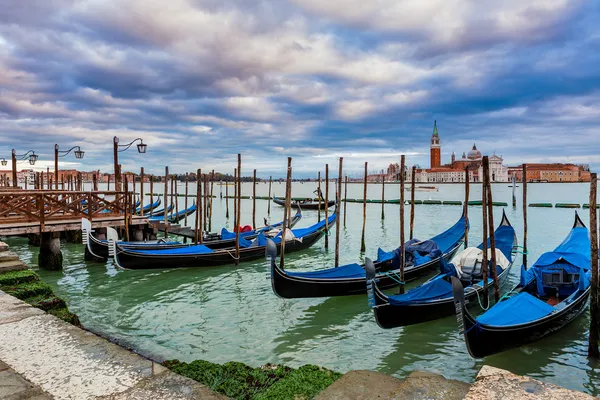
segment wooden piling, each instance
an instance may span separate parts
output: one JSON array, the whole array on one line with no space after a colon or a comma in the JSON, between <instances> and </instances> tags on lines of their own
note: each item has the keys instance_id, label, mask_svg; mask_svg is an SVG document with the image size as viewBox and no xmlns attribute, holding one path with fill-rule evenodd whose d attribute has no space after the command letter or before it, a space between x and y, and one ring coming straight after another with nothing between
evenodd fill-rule
<instances>
[{"instance_id":1,"label":"wooden piling","mask_svg":"<svg viewBox=\"0 0 600 400\"><path fill-rule=\"evenodd\" d=\"M283 227L282 228L282 238L280 252L280 266L283 270L284 266L286 237L288 226L290 221L286 218L288 214L288 209L291 208L291 188L292 166L292 158L288 156L288 164L287 169L285 198Z\"/></svg>"},{"instance_id":2,"label":"wooden piling","mask_svg":"<svg viewBox=\"0 0 600 400\"><path fill-rule=\"evenodd\" d=\"M344 229L346 226L346 218L347 200L347 194L348 182L348 178L346 174L345 178L344 193L344 205L343 203L344 211Z\"/></svg>"},{"instance_id":3,"label":"wooden piling","mask_svg":"<svg viewBox=\"0 0 600 400\"><path fill-rule=\"evenodd\" d=\"M110 191L110 179L111 175L109 174L108 173L107 184L107 191ZM63 192L64 190L64 176L63 174L61 181L62 187Z\"/></svg>"},{"instance_id":4,"label":"wooden piling","mask_svg":"<svg viewBox=\"0 0 600 400\"><path fill-rule=\"evenodd\" d=\"M343 157L339 157L339 164L337 184L336 199L336 231L335 254L335 267L339 266L340 237L340 214L339 209L341 201L342 179Z\"/></svg>"},{"instance_id":5,"label":"wooden piling","mask_svg":"<svg viewBox=\"0 0 600 400\"><path fill-rule=\"evenodd\" d=\"M164 229L164 237L167 238L168 236L168 186L169 170L167 165L165 168L165 175L164 194L163 194L165 202L164 203L164 211L163 215Z\"/></svg>"},{"instance_id":6,"label":"wooden piling","mask_svg":"<svg viewBox=\"0 0 600 400\"><path fill-rule=\"evenodd\" d=\"M197 187L196 190L196 199L197 209L195 213L194 227L195 235L194 239L196 244L201 243L202 234L199 226L201 218L200 219L202 205L201 202L201 187L200 185L201 169L197 169L196 178Z\"/></svg>"},{"instance_id":7,"label":"wooden piling","mask_svg":"<svg viewBox=\"0 0 600 400\"><path fill-rule=\"evenodd\" d=\"M404 207L405 191L404 187L405 183L405 155L401 155L400 176L400 233L400 279L401 283L399 289L399 294L403 294L405 290L404 285L405 280L404 276L405 262L405 226Z\"/></svg>"},{"instance_id":8,"label":"wooden piling","mask_svg":"<svg viewBox=\"0 0 600 400\"><path fill-rule=\"evenodd\" d=\"M367 161L366 163L365 161L364 172L364 182L363 205L363 220L361 240L361 245L360 252L363 253L366 251L365 237L366 221L366 214L367 186L367 178L368 170L367 172L368 165Z\"/></svg>"},{"instance_id":9,"label":"wooden piling","mask_svg":"<svg viewBox=\"0 0 600 400\"><path fill-rule=\"evenodd\" d=\"M321 219L321 173L319 170L318 175L318 187L317 191L318 203L318 221L322 220Z\"/></svg>"},{"instance_id":10,"label":"wooden piling","mask_svg":"<svg viewBox=\"0 0 600 400\"><path fill-rule=\"evenodd\" d=\"M522 166L522 183L523 191L522 189L523 198L522 202L523 214L523 248L522 250L523 256L522 258L525 269L527 269L527 257L528 253L527 242L527 168L525 162Z\"/></svg>"},{"instance_id":11,"label":"wooden piling","mask_svg":"<svg viewBox=\"0 0 600 400\"><path fill-rule=\"evenodd\" d=\"M235 168L234 171L234 182L233 180L234 186L233 204L234 208L233 212L234 214L234 229L237 229L237 224L236 226L237 220L237 168Z\"/></svg>"},{"instance_id":12,"label":"wooden piling","mask_svg":"<svg viewBox=\"0 0 600 400\"><path fill-rule=\"evenodd\" d=\"M269 179L268 197L268 207L267 214L269 218L270 216L270 212L271 196L272 178L272 176L270 176Z\"/></svg>"},{"instance_id":13,"label":"wooden piling","mask_svg":"<svg viewBox=\"0 0 600 400\"><path fill-rule=\"evenodd\" d=\"M98 191L98 180L97 175L95 172L93 175L93 191Z\"/></svg>"},{"instance_id":14,"label":"wooden piling","mask_svg":"<svg viewBox=\"0 0 600 400\"><path fill-rule=\"evenodd\" d=\"M384 170L381 170L382 174L382 196L381 198L382 202L381 215L381 219L384 220L385 218L385 177L383 174Z\"/></svg>"},{"instance_id":15,"label":"wooden piling","mask_svg":"<svg viewBox=\"0 0 600 400\"><path fill-rule=\"evenodd\" d=\"M136 176L134 175L132 175L132 188L133 202L134 200L133 205L135 204L135 199L137 191L136 190Z\"/></svg>"},{"instance_id":16,"label":"wooden piling","mask_svg":"<svg viewBox=\"0 0 600 400\"><path fill-rule=\"evenodd\" d=\"M212 228L213 202L214 182L215 175L214 168L211 172L210 187L210 197L209 202L210 206L209 217L209 227L208 231L212 233Z\"/></svg>"},{"instance_id":17,"label":"wooden piling","mask_svg":"<svg viewBox=\"0 0 600 400\"><path fill-rule=\"evenodd\" d=\"M466 249L468 246L469 227L468 208L469 199L470 191L470 180L468 166L465 166L465 199L464 204L463 213L465 217L464 242L464 248Z\"/></svg>"},{"instance_id":18,"label":"wooden piling","mask_svg":"<svg viewBox=\"0 0 600 400\"><path fill-rule=\"evenodd\" d=\"M252 213L252 223L253 229L256 229L257 225L256 224L256 169L254 169L253 172L253 192L252 198L253 196Z\"/></svg>"},{"instance_id":19,"label":"wooden piling","mask_svg":"<svg viewBox=\"0 0 600 400\"><path fill-rule=\"evenodd\" d=\"M151 207L149 212L149 216L151 216L153 212L153 207L152 209L154 202L153 203L154 193L154 186L153 188L154 181L154 177L152 174L149 176L150 182L150 203Z\"/></svg>"},{"instance_id":20,"label":"wooden piling","mask_svg":"<svg viewBox=\"0 0 600 400\"><path fill-rule=\"evenodd\" d=\"M145 168L141 167L140 174L141 179L140 186L140 215L144 216L144 180L145 176L144 169Z\"/></svg>"},{"instance_id":21,"label":"wooden piling","mask_svg":"<svg viewBox=\"0 0 600 400\"><path fill-rule=\"evenodd\" d=\"M414 226L415 198L415 194L416 172L416 166L412 165L411 176L411 201L410 216L409 239L412 240L414 236Z\"/></svg>"},{"instance_id":22,"label":"wooden piling","mask_svg":"<svg viewBox=\"0 0 600 400\"><path fill-rule=\"evenodd\" d=\"M588 357L597 359L600 358L600 301L599 296L600 282L599 269L598 242L597 203L597 182L598 178L596 173L592 173L590 183L590 202L589 200L590 224L591 254L591 265L592 269L591 273L590 306L590 327L588 349Z\"/></svg>"},{"instance_id":23,"label":"wooden piling","mask_svg":"<svg viewBox=\"0 0 600 400\"><path fill-rule=\"evenodd\" d=\"M326 164L325 169L325 199L324 206L325 222L326 232L324 240L324 245L325 249L328 249L329 239L328 241L329 233L328 213L329 189L329 169L328 164Z\"/></svg>"},{"instance_id":24,"label":"wooden piling","mask_svg":"<svg viewBox=\"0 0 600 400\"><path fill-rule=\"evenodd\" d=\"M516 208L516 185L517 187L516 180L516 175L513 174L512 177L511 182L512 180L512 207L515 208Z\"/></svg>"},{"instance_id":25,"label":"wooden piling","mask_svg":"<svg viewBox=\"0 0 600 400\"><path fill-rule=\"evenodd\" d=\"M238 153L238 171L237 190L238 194L237 199L237 224L238 222L236 233L236 257L235 264L239 266L240 256L240 245L239 247L240 230L239 228L241 224L240 222L241 218L241 159L241 154Z\"/></svg>"},{"instance_id":26,"label":"wooden piling","mask_svg":"<svg viewBox=\"0 0 600 400\"><path fill-rule=\"evenodd\" d=\"M128 222L129 213L132 208L132 204L128 186L128 182L125 176L124 183L124 190L125 202L124 221L124 225L125 237L126 241L130 241L129 232L130 231L129 226L129 220Z\"/></svg>"},{"instance_id":27,"label":"wooden piling","mask_svg":"<svg viewBox=\"0 0 600 400\"><path fill-rule=\"evenodd\" d=\"M174 192L175 204L175 213L176 219L179 214L178 197L179 199L178 192L178 177L177 175L173 175Z\"/></svg>"},{"instance_id":28,"label":"wooden piling","mask_svg":"<svg viewBox=\"0 0 600 400\"><path fill-rule=\"evenodd\" d=\"M209 208L208 197L209 191L208 189L209 185L208 180L209 182L209 175L207 172L205 175L204 173L203 191L204 197L203 195L204 205L204 211L203 215L204 225L205 226L207 231L210 232L210 229L208 229L208 206Z\"/></svg>"},{"instance_id":29,"label":"wooden piling","mask_svg":"<svg viewBox=\"0 0 600 400\"><path fill-rule=\"evenodd\" d=\"M188 226L188 206L189 186L189 174L190 173L186 172L185 177L185 194L184 205L186 212L185 210L184 222L184 226ZM185 238L184 236L184 240L185 242Z\"/></svg>"},{"instance_id":30,"label":"wooden piling","mask_svg":"<svg viewBox=\"0 0 600 400\"><path fill-rule=\"evenodd\" d=\"M483 308L487 310L489 301L488 274L488 226L487 203L487 181L486 175L484 172L483 176L482 189L482 206L483 228L482 232L483 238L483 253L482 264L483 286Z\"/></svg>"},{"instance_id":31,"label":"wooden piling","mask_svg":"<svg viewBox=\"0 0 600 400\"><path fill-rule=\"evenodd\" d=\"M202 173L201 169L198 169L197 192L197 200L198 208L196 214L199 228L198 226L199 243L203 243L204 232L205 226L203 223L203 200L202 200L204 193L202 186Z\"/></svg>"},{"instance_id":32,"label":"wooden piling","mask_svg":"<svg viewBox=\"0 0 600 400\"><path fill-rule=\"evenodd\" d=\"M495 301L498 302L500 297L500 291L496 265L497 265L495 239L495 228L493 212L493 199L489 165L489 159L486 155L483 159L484 176L487 174L486 184L487 182L487 196L489 236L491 254L490 258L491 262L490 261L491 275L493 280Z\"/></svg>"}]
</instances>

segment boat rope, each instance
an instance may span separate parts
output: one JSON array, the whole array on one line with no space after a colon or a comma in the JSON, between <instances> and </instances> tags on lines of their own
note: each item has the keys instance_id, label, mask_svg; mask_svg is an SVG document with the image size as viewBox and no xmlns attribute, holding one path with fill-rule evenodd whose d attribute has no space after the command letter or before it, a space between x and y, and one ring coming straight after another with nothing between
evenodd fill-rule
<instances>
[{"instance_id":1,"label":"boat rope","mask_svg":"<svg viewBox=\"0 0 600 400\"><path fill-rule=\"evenodd\" d=\"M400 275L393 271L389 271L387 272L382 272L382 273L397 283L401 285L404 285L405 283L406 282L402 281Z\"/></svg>"},{"instance_id":2,"label":"boat rope","mask_svg":"<svg viewBox=\"0 0 600 400\"><path fill-rule=\"evenodd\" d=\"M226 250L226 251L234 260L238 260L241 258L239 257L234 257L236 256L232 254L230 250Z\"/></svg>"},{"instance_id":3,"label":"boat rope","mask_svg":"<svg viewBox=\"0 0 600 400\"><path fill-rule=\"evenodd\" d=\"M488 302L488 307L484 307L482 303L479 295L479 291L476 290L478 289L474 289L478 300L478 302L481 308L486 311L489 309L489 304ZM471 286L474 288L477 286L482 289L484 288L480 285L478 284L472 284Z\"/></svg>"}]
</instances>

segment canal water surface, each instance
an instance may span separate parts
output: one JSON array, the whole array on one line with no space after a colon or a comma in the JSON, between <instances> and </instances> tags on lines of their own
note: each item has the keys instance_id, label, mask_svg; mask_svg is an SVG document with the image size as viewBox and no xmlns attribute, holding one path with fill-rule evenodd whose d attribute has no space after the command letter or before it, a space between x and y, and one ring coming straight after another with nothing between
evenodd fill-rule
<instances>
[{"instance_id":1,"label":"canal water surface","mask_svg":"<svg viewBox=\"0 0 600 400\"><path fill-rule=\"evenodd\" d=\"M468 382L473 380L482 365L487 364L595 395L600 395L600 366L589 363L586 357L588 317L587 313L565 329L536 343L479 360L471 359L458 332L455 316L410 327L385 330L377 327L364 295L350 297L286 300L278 298L271 289L266 261L260 260L236 266L205 268L179 268L174 264L172 269L131 271L118 269L111 262L103 263L84 262L82 245L63 243L64 270L60 272L39 271L43 280L52 286L86 327L118 341L156 359L205 360L221 363L234 360L257 366L267 363L281 363L293 366L311 363L343 372L354 369L376 370L402 377L414 370L425 370ZM399 246L399 205L384 205L385 219L381 218L382 204L368 204L366 228L367 251L361 255L362 204L348 203L346 227L341 226L341 263L362 262L365 256L375 258L379 247L388 250ZM574 220L574 210L529 208L529 263L533 262L542 252L552 250L570 230ZM460 218L461 206L416 205L415 237L426 239L446 229ZM529 184L529 202L563 202L588 203L588 184ZM314 270L333 266L335 243L335 229L331 229L329 249L325 249L323 240L308 250L286 256L286 268L297 270ZM464 200L464 188L459 185L439 185L439 192L419 192L416 199ZM232 230L232 222L225 219L226 200L218 198L224 187L214 186L213 232L224 226ZM25 239L12 238L7 241L31 265L36 266L38 248L28 247ZM481 207L470 207L471 230L470 244L481 243ZM506 207L505 210L522 243L521 187L518 187L518 208ZM511 188L506 184L495 184L493 190L495 201L511 202ZM309 196L316 187L314 183L294 183L292 196ZM252 224L252 200L242 200L242 225ZM305 227L317 222L317 211L305 211L297 227ZM256 200L258 223L267 215L267 200ZM352 184L348 186L348 198L362 198L362 185ZM271 203L271 222L282 220L282 208ZM369 185L368 198L381 199L381 185ZM386 185L386 199L399 198L398 185ZM517 283L522 255L518 255L510 279ZM471 200L480 199L480 186L472 185ZM284 195L284 185L278 183L272 185L275 195ZM257 195L267 195L268 184L257 185ZM495 207L494 214L496 224L501 220L502 207ZM588 209L579 211L586 224L589 219ZM252 184L244 184L243 194L251 194ZM195 193L195 185L190 185L190 193ZM234 203L229 202L231 216ZM330 193L336 192L332 183ZM183 209L183 198L178 206Z\"/></svg>"}]
</instances>

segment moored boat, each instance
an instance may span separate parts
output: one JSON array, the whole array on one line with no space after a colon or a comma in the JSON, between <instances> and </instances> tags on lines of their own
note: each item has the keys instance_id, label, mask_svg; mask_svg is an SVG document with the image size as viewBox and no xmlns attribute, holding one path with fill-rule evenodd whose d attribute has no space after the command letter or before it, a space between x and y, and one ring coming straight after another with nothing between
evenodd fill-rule
<instances>
[{"instance_id":1,"label":"moored boat","mask_svg":"<svg viewBox=\"0 0 600 400\"><path fill-rule=\"evenodd\" d=\"M211 249L204 244L192 245L185 247L170 249L160 249L154 250L132 249L122 246L117 242L109 239L109 252L113 257L117 266L127 269L153 269L158 268L163 269L185 267L202 267L228 265L236 263L236 253L234 248ZM286 253L308 249L327 233L327 224L330 229L335 224L336 214L334 213L327 220L323 220L307 228L287 230L286 245ZM255 260L264 257L267 237L272 235L272 239L279 249L282 241L281 229L274 232L262 232L252 241L244 239L240 240L239 262Z\"/></svg>"},{"instance_id":2,"label":"moored boat","mask_svg":"<svg viewBox=\"0 0 600 400\"><path fill-rule=\"evenodd\" d=\"M290 204L292 208L298 208L314 210L320 209L324 210L325 208L329 208L336 205L335 200L329 200L326 207L324 199L320 203L311 198L308 198L304 200L292 200ZM273 200L274 203L285 207L285 199L281 199L274 197Z\"/></svg>"},{"instance_id":3,"label":"moored boat","mask_svg":"<svg viewBox=\"0 0 600 400\"><path fill-rule=\"evenodd\" d=\"M472 357L480 358L530 343L555 332L567 325L584 311L590 292L591 268L589 232L576 213L574 226L561 244L552 251L542 254L528 271L522 265L520 283L502 297L498 303L476 318L471 315L465 306L465 295L457 278L452 279L457 317L468 350Z\"/></svg>"},{"instance_id":4,"label":"moored boat","mask_svg":"<svg viewBox=\"0 0 600 400\"><path fill-rule=\"evenodd\" d=\"M470 301L477 301L483 289L481 263L483 242L476 248L468 248L456 254L449 264L444 265L443 271L421 285L409 290L405 294L391 295L386 295L379 287L376 277L376 270L372 261L366 258L365 267L367 274L367 280L369 303L372 308L378 325L383 328L390 328L411 325L433 320L455 314L451 277L460 276L465 293L465 297ZM496 270L501 284L507 277L514 259L512 251L517 242L515 232L504 213L499 227L495 230L496 252L497 263ZM492 282L490 277L487 282Z\"/></svg>"},{"instance_id":5,"label":"moored boat","mask_svg":"<svg viewBox=\"0 0 600 400\"><path fill-rule=\"evenodd\" d=\"M344 296L367 293L365 267L355 263L322 270L297 272L282 269L276 262L275 258L271 257L270 265L271 277L271 283L274 293L283 298L298 298ZM440 269L443 260L449 260L462 244L465 230L465 216L463 215L452 227L428 240L422 242L414 239L405 244L407 263L404 272L405 281L413 280L420 276ZM374 263L379 287L385 289L397 286L400 281L399 269L400 265L400 248L390 252L384 252L380 248L378 258Z\"/></svg>"}]
</instances>

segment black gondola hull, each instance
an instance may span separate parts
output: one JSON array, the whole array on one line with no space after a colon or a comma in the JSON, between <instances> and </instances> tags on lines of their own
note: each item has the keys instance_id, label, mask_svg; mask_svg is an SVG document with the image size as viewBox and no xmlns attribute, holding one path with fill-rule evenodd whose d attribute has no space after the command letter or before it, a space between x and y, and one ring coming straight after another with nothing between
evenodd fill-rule
<instances>
[{"instance_id":1,"label":"black gondola hull","mask_svg":"<svg viewBox=\"0 0 600 400\"><path fill-rule=\"evenodd\" d=\"M230 265L235 263L235 249L225 249L212 253L188 255L148 255L141 253L131 252L126 249L118 247L115 258L119 266L126 269L162 269L188 267L205 267ZM306 249L310 247L326 234L324 228L306 236L300 241L295 240L286 242L285 251L286 254ZM265 246L259 246L257 247L240 249L240 262L257 260L265 257ZM278 252L282 244L277 244Z\"/></svg>"},{"instance_id":2,"label":"black gondola hull","mask_svg":"<svg viewBox=\"0 0 600 400\"><path fill-rule=\"evenodd\" d=\"M391 305L388 301L386 295L376 288L374 292L375 307L373 309L376 321L381 328L388 329L403 326L407 326L426 322L454 315L456 311L453 298L436 301L410 304L401 306L397 305ZM482 297L482 289L478 288L465 293L465 304L478 304L478 295ZM507 278L512 264L498 276L500 286L504 283ZM489 295L493 296L493 291L489 290Z\"/></svg>"},{"instance_id":3,"label":"black gondola hull","mask_svg":"<svg viewBox=\"0 0 600 400\"><path fill-rule=\"evenodd\" d=\"M590 292L589 288L580 295L574 302L549 317L529 323L511 327L497 327L477 324L474 318L467 312L463 311L458 314L459 323L463 321L461 325L469 353L475 358L481 358L527 344L536 341L561 329L583 313L586 307Z\"/></svg>"},{"instance_id":4,"label":"black gondola hull","mask_svg":"<svg viewBox=\"0 0 600 400\"><path fill-rule=\"evenodd\" d=\"M304 298L345 296L363 294L367 292L366 276L362 278L331 280L333 279L310 279L288 275L288 274L276 265L271 265L271 281L273 290L279 297L286 298ZM433 271L439 271L441 264L440 258L421 265L405 270L405 281L410 281L431 273ZM379 275L377 285L382 289L392 288L399 285L399 281L396 275ZM457 243L452 250L443 256L446 261L450 260L459 248L462 243ZM378 271L387 271L386 265L391 265L391 261L389 262L375 265Z\"/></svg>"},{"instance_id":5,"label":"black gondola hull","mask_svg":"<svg viewBox=\"0 0 600 400\"><path fill-rule=\"evenodd\" d=\"M324 211L325 207L325 203L324 201L319 204L318 202L309 202L305 203L294 201L291 202L291 207L295 209L300 208L303 210L318 210L319 208ZM279 198L274 198L273 201L276 204L283 206L285 206L285 200L277 199ZM333 200L329 200L327 209L333 206L337 203Z\"/></svg>"}]
</instances>

